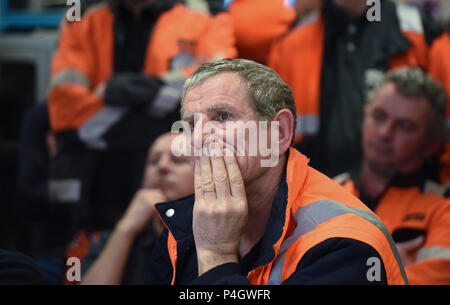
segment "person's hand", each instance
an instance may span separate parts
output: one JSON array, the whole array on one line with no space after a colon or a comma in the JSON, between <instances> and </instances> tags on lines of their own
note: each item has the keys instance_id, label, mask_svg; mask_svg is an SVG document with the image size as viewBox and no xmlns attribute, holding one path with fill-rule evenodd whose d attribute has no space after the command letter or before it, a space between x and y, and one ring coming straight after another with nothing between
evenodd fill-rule
<instances>
[{"instance_id":1,"label":"person's hand","mask_svg":"<svg viewBox=\"0 0 450 305\"><path fill-rule=\"evenodd\" d=\"M128 233L135 235L139 233L149 224L151 220L154 216L156 212L154 206L157 203L167 201L166 197L164 195L160 190L154 189L140 189L135 195L130 205L124 215L119 222L119 227Z\"/></svg>"},{"instance_id":2,"label":"person's hand","mask_svg":"<svg viewBox=\"0 0 450 305\"><path fill-rule=\"evenodd\" d=\"M424 241L424 236L420 236L416 238L405 242L397 243L396 242L396 246L403 264L405 266L409 265L410 264L414 262L409 254L417 250L422 246Z\"/></svg>"},{"instance_id":3,"label":"person's hand","mask_svg":"<svg viewBox=\"0 0 450 305\"><path fill-rule=\"evenodd\" d=\"M219 265L230 262L238 262L237 256L239 248L239 244L247 222L248 207L244 184L235 156L229 153L223 154L215 150L216 156L203 156L195 164L194 172L195 196L195 202L193 212L193 230L198 260L198 269L199 275Z\"/></svg>"}]
</instances>

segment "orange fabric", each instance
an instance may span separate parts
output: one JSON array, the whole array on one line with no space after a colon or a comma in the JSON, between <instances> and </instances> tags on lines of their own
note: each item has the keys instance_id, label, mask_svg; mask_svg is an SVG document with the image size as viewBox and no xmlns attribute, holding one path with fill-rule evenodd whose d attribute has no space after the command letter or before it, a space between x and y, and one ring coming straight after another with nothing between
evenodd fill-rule
<instances>
[{"instance_id":1,"label":"orange fabric","mask_svg":"<svg viewBox=\"0 0 450 305\"><path fill-rule=\"evenodd\" d=\"M175 284L176 274L176 270L177 252L177 246L176 241L172 234L171 234L169 230L168 240L167 242L169 253L170 259L172 266L172 268L173 272L171 285L173 285Z\"/></svg>"},{"instance_id":2,"label":"orange fabric","mask_svg":"<svg viewBox=\"0 0 450 305\"><path fill-rule=\"evenodd\" d=\"M429 66L428 53L429 48L426 42L424 35L420 34L402 31L402 33L412 44L411 48L409 49L407 53L398 55L391 59L389 65L389 69L392 69L404 66L418 66L427 71Z\"/></svg>"},{"instance_id":3,"label":"orange fabric","mask_svg":"<svg viewBox=\"0 0 450 305\"><path fill-rule=\"evenodd\" d=\"M340 216L334 217L318 226L314 231L308 233L298 240L289 249L287 253L283 270L282 280L288 278L295 270L294 268L300 260L303 255L311 248L320 242L330 238L336 237L351 238L359 240L372 246L381 256L385 265L389 285L390 284L402 284L404 283L398 266L391 250L388 242L380 230L367 221L353 214L345 214ZM291 213L294 214L299 207L304 206L321 199L331 199L341 203L349 207L357 208L368 211L371 211L354 196L350 193L343 190L341 186L316 170L307 166L307 158L294 149L290 150L290 160L292 154L298 161L287 168L288 177L288 187L293 186L291 194L288 198L288 208L291 204ZM305 176L298 174L305 173Z\"/></svg>"},{"instance_id":4,"label":"orange fabric","mask_svg":"<svg viewBox=\"0 0 450 305\"><path fill-rule=\"evenodd\" d=\"M89 81L88 89L78 84L69 84L59 85L52 88L48 95L50 118L50 124L53 131L59 131L78 128L90 117L97 112L104 106L104 102L93 94L94 89L100 84L105 82L113 75L113 48L114 44L113 29L114 16L109 5L104 5L85 14L80 22L74 22L67 25L62 32L59 44L52 63L52 77L65 70L72 69L85 76ZM185 49L180 45L180 41L194 42L194 47L190 50L197 59L196 65L209 60L217 56L228 57L236 57L237 52L234 46L234 35L231 17L224 12L213 17L204 13L189 10L186 6L179 4L160 16L155 25L147 48L143 71L149 75L160 76L169 71L169 60ZM186 76L196 68L193 67L184 71Z\"/></svg>"},{"instance_id":5,"label":"orange fabric","mask_svg":"<svg viewBox=\"0 0 450 305\"><path fill-rule=\"evenodd\" d=\"M434 194L423 194L418 187L406 188L399 188L391 187L386 192L377 205L375 211L378 217L385 223L391 234L398 229L404 228L420 230L425 232L425 241L421 248L411 254L411 258L416 258L417 252L424 248L435 246L446 247L450 249L450 200ZM450 260L446 259L428 259L421 261L417 261L405 267L410 284L450 284ZM351 179L345 182L344 187L353 192L359 192L355 188ZM417 217L411 217L411 215L417 215Z\"/></svg>"},{"instance_id":6,"label":"orange fabric","mask_svg":"<svg viewBox=\"0 0 450 305\"><path fill-rule=\"evenodd\" d=\"M434 41L430 51L430 66L429 71L431 75L445 87L447 94L447 104L446 117L448 122L450 115L450 34L444 34ZM444 151L440 158L440 164L442 165L442 169L440 173L440 177L441 183L446 184L450 182L450 141L447 141Z\"/></svg>"},{"instance_id":7,"label":"orange fabric","mask_svg":"<svg viewBox=\"0 0 450 305\"><path fill-rule=\"evenodd\" d=\"M251 59L262 63L266 63L270 48L274 40L287 31L295 20L295 10L291 7L286 7L283 0L265 0L263 5L261 5L261 0L236 0L229 6L229 12L233 18L236 35L236 42L240 58Z\"/></svg>"},{"instance_id":8,"label":"orange fabric","mask_svg":"<svg viewBox=\"0 0 450 305\"><path fill-rule=\"evenodd\" d=\"M360 240L377 250L381 257L385 266L388 284L393 285L404 283L398 268L397 262L392 258L392 252L388 243L382 241L386 239L383 234L379 229L372 225L372 228L365 220L358 216L353 214L343 214L319 225L316 230L306 234L299 239L290 247L286 256L292 259L289 261L285 261L282 277L282 281L288 278L296 269L297 256L301 257L312 247L330 238L330 231L333 231L333 237L347 238Z\"/></svg>"},{"instance_id":9,"label":"orange fabric","mask_svg":"<svg viewBox=\"0 0 450 305\"><path fill-rule=\"evenodd\" d=\"M92 241L96 240L100 237L100 233L97 231L92 232L94 233L88 234L85 230L80 230L77 234L76 238L74 240L69 246L65 253L66 259L72 257L76 257L81 261L85 258L89 251ZM73 285L77 283L71 282L67 280L67 277L64 277L64 285ZM67 266L64 267L67 269Z\"/></svg>"},{"instance_id":10,"label":"orange fabric","mask_svg":"<svg viewBox=\"0 0 450 305\"><path fill-rule=\"evenodd\" d=\"M324 22L322 16L315 22L298 27L289 34L274 44L269 57L268 65L278 73L289 86L292 90L296 102L297 114L302 115L318 115L320 110L320 91L323 51L324 47L323 43L324 39ZM294 143L300 142L303 136L302 134L296 133ZM291 67L302 67L297 69Z\"/></svg>"},{"instance_id":11,"label":"orange fabric","mask_svg":"<svg viewBox=\"0 0 450 305\"><path fill-rule=\"evenodd\" d=\"M293 216L299 207L304 206L321 199L329 199L340 202L350 207L356 207L363 210L370 211L366 206L350 193L344 190L341 186L324 175L309 167L307 158L295 149L291 148L287 168L288 202L287 202L285 223L281 237L273 247L275 253L274 260L249 272L247 277L252 285L267 285L272 267L282 244L290 234L296 225ZM311 248L321 241L335 237L352 238L371 245L380 255L385 266L389 284L404 284L399 268L397 264L388 242L380 230L371 223L361 217L351 214L340 216L334 217L323 223L316 229L306 234L296 242L288 249L283 267L282 280L288 278L293 272L304 254ZM176 266L176 242L169 234L168 249L173 268Z\"/></svg>"}]
</instances>

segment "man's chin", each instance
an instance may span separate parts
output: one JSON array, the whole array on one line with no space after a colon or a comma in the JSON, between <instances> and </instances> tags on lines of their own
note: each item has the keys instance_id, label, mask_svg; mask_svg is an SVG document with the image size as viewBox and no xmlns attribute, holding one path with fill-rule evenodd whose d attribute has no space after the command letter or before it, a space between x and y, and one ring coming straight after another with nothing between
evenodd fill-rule
<instances>
[{"instance_id":1,"label":"man's chin","mask_svg":"<svg viewBox=\"0 0 450 305\"><path fill-rule=\"evenodd\" d=\"M382 162L370 160L369 159L368 164L372 172L373 172L377 175L383 178L390 178L395 174L396 170L396 168L393 163L387 162Z\"/></svg>"}]
</instances>

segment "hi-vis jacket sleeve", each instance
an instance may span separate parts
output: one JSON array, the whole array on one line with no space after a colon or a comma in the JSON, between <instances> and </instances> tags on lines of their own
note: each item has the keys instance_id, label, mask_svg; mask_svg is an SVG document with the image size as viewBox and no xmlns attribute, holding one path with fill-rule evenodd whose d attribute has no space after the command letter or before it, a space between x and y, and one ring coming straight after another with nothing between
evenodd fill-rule
<instances>
[{"instance_id":1,"label":"hi-vis jacket sleeve","mask_svg":"<svg viewBox=\"0 0 450 305\"><path fill-rule=\"evenodd\" d=\"M54 56L51 69L51 80L48 95L49 112L51 129L56 132L71 129L76 129L81 126L84 122L102 108L104 104L103 100L94 94L93 90L97 84L92 83L95 63L93 45L90 41L88 22L72 22L65 27L62 31L58 47Z\"/></svg>"},{"instance_id":2,"label":"hi-vis jacket sleeve","mask_svg":"<svg viewBox=\"0 0 450 305\"><path fill-rule=\"evenodd\" d=\"M415 258L414 262L406 266L405 270L410 284L415 285L423 284L432 285L446 285L450 284L450 202L445 202L448 204L442 204L442 206L434 211L429 220L429 227L425 239L425 243L415 254Z\"/></svg>"},{"instance_id":3,"label":"hi-vis jacket sleeve","mask_svg":"<svg viewBox=\"0 0 450 305\"><path fill-rule=\"evenodd\" d=\"M450 124L450 34L444 34L434 41L430 51L429 59L430 63L429 72L432 77L444 86L447 94L446 126L447 138L450 134L449 132ZM450 183L450 140L448 137L447 140L444 152L441 154L440 159L441 166L440 177L441 183L445 185Z\"/></svg>"}]
</instances>

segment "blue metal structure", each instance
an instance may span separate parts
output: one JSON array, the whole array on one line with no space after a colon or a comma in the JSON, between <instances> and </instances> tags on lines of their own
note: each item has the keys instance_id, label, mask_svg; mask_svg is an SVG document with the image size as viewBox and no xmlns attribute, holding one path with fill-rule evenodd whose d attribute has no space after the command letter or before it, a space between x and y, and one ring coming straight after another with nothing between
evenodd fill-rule
<instances>
[{"instance_id":1,"label":"blue metal structure","mask_svg":"<svg viewBox=\"0 0 450 305\"><path fill-rule=\"evenodd\" d=\"M9 28L19 28L23 29L36 27L40 27L57 28L59 24L64 13L64 10L60 9L52 9L46 10L42 12L29 12L25 10L11 10L9 7L9 0L0 0L0 33Z\"/></svg>"}]
</instances>

